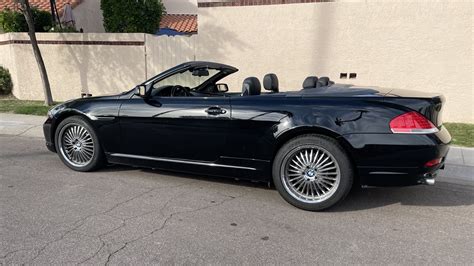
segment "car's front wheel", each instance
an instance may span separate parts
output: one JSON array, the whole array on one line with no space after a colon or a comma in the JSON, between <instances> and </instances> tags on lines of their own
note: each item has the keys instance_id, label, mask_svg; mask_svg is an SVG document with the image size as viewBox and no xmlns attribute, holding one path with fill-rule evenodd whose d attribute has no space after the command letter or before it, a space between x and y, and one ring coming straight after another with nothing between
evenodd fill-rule
<instances>
[{"instance_id":1,"label":"car's front wheel","mask_svg":"<svg viewBox=\"0 0 474 266\"><path fill-rule=\"evenodd\" d=\"M313 211L322 210L330 207L342 200L348 193L352 187L353 179L353 172L350 160L345 152L341 147L334 139L320 135L304 135L295 138L284 144L276 154L273 164L273 180L276 187L279 192L284 199L291 204L301 209Z\"/></svg>"},{"instance_id":2,"label":"car's front wheel","mask_svg":"<svg viewBox=\"0 0 474 266\"><path fill-rule=\"evenodd\" d=\"M56 149L60 158L66 166L74 170L85 172L94 170L103 165L104 157L97 135L91 125L83 118L79 116L73 116L65 119L58 126L55 136Z\"/></svg>"}]
</instances>

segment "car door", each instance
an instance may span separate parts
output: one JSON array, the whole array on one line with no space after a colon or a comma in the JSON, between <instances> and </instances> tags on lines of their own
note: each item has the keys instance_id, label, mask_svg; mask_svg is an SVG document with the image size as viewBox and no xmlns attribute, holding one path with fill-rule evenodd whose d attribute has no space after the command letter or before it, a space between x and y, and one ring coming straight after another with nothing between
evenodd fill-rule
<instances>
[{"instance_id":1,"label":"car door","mask_svg":"<svg viewBox=\"0 0 474 266\"><path fill-rule=\"evenodd\" d=\"M253 167L259 169L269 168L274 152L275 139L277 132L281 131L281 127L287 126L290 121L291 113L284 111L289 103L287 97L276 95L259 95L257 96L237 96L231 97L232 119L229 127L229 131L227 149L223 151L223 157L233 159L235 164ZM290 105L292 103L290 98Z\"/></svg>"},{"instance_id":2,"label":"car door","mask_svg":"<svg viewBox=\"0 0 474 266\"><path fill-rule=\"evenodd\" d=\"M121 129L121 153L136 156L150 157L151 160L159 160L166 158L207 162L217 161L226 142L230 116L230 102L228 97L155 97L145 98L134 96L130 99L124 101L121 107L119 116Z\"/></svg>"}]
</instances>

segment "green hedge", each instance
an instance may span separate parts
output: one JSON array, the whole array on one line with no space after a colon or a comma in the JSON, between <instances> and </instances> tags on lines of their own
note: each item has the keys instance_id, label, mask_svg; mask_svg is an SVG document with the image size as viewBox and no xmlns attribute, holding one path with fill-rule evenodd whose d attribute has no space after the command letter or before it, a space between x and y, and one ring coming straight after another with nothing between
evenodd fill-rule
<instances>
[{"instance_id":1,"label":"green hedge","mask_svg":"<svg viewBox=\"0 0 474 266\"><path fill-rule=\"evenodd\" d=\"M162 0L101 0L101 7L103 14L104 27L107 32L128 33L140 32L141 33L155 33L159 28L160 21L162 16L165 12L165 8L161 1Z\"/></svg>"},{"instance_id":2,"label":"green hedge","mask_svg":"<svg viewBox=\"0 0 474 266\"><path fill-rule=\"evenodd\" d=\"M7 8L0 12L0 26L4 32L28 32L28 26L24 17L22 13L18 11L11 10ZM32 6L32 13L36 32L45 32L49 31L52 27L52 17L49 12L40 10Z\"/></svg>"},{"instance_id":3,"label":"green hedge","mask_svg":"<svg viewBox=\"0 0 474 266\"><path fill-rule=\"evenodd\" d=\"M10 73L9 73L8 69L5 68L0 66L0 93L1 95L5 95L10 94L13 88L13 85Z\"/></svg>"}]
</instances>

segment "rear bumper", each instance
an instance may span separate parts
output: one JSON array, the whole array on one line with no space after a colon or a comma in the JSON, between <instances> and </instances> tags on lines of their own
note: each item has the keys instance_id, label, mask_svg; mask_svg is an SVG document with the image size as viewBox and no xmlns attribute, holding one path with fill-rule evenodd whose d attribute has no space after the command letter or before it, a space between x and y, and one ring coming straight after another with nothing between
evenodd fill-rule
<instances>
[{"instance_id":1,"label":"rear bumper","mask_svg":"<svg viewBox=\"0 0 474 266\"><path fill-rule=\"evenodd\" d=\"M49 118L48 118L43 125L43 131L47 148L52 152L56 152L55 145L53 139L52 132L51 128L52 129L51 119Z\"/></svg>"},{"instance_id":2,"label":"rear bumper","mask_svg":"<svg viewBox=\"0 0 474 266\"><path fill-rule=\"evenodd\" d=\"M377 186L401 186L422 184L426 178L435 178L438 170L444 167L445 159L449 150L449 145L451 137L448 131L443 126L438 133L422 135L400 134L354 134L343 136L349 142L352 155L360 181L362 185ZM427 162L438 158L442 159L440 164L430 167L424 166Z\"/></svg>"}]
</instances>

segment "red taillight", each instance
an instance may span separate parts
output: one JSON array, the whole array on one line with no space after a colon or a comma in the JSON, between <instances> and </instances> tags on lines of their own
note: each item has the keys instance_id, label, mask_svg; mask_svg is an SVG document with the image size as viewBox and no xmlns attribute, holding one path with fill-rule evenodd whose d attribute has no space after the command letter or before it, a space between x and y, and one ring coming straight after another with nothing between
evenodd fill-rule
<instances>
[{"instance_id":1,"label":"red taillight","mask_svg":"<svg viewBox=\"0 0 474 266\"><path fill-rule=\"evenodd\" d=\"M436 158L438 159L434 159L429 161L425 163L425 167L432 167L437 165L441 163L442 159L440 158Z\"/></svg>"},{"instance_id":2,"label":"red taillight","mask_svg":"<svg viewBox=\"0 0 474 266\"><path fill-rule=\"evenodd\" d=\"M390 121L390 127L392 132L395 133L421 134L426 134L438 132L438 130L434 124L425 117L416 111L412 111L407 113L400 115L396 117Z\"/></svg>"}]
</instances>

